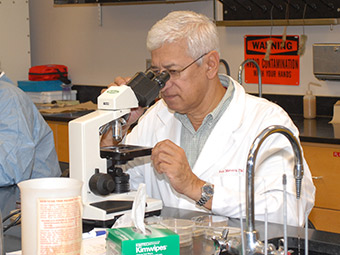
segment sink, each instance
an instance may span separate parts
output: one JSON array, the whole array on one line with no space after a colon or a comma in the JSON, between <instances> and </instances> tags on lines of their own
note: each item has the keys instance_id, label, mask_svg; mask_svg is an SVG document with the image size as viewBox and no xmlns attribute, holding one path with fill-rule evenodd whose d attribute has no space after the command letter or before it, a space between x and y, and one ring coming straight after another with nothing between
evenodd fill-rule
<instances>
[{"instance_id":1,"label":"sink","mask_svg":"<svg viewBox=\"0 0 340 255\"><path fill-rule=\"evenodd\" d=\"M333 255L340 254L340 243L333 243L331 238L328 240L309 240L308 243L308 254L311 255ZM299 254L304 255L305 253L305 239L303 238L292 237L288 237L288 250L292 250L295 252L292 254ZM281 239L283 239L283 237L279 237L277 238L273 238L268 240L268 243L271 243L278 247L279 241Z\"/></svg>"}]
</instances>

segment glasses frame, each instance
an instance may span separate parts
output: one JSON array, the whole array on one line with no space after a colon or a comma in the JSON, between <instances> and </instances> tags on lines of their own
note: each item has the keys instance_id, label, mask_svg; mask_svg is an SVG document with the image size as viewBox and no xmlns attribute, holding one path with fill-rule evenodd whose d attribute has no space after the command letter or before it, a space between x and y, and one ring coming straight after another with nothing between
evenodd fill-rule
<instances>
[{"instance_id":1,"label":"glasses frame","mask_svg":"<svg viewBox=\"0 0 340 255\"><path fill-rule=\"evenodd\" d=\"M184 71L192 65L202 58L209 53L205 53L199 57L192 62L182 69L178 71L178 75L179 74Z\"/></svg>"},{"instance_id":2,"label":"glasses frame","mask_svg":"<svg viewBox=\"0 0 340 255\"><path fill-rule=\"evenodd\" d=\"M177 79L180 77L180 74L191 66L202 58L209 53L205 53L203 54L199 57L180 70L172 70L164 69L170 74L170 78ZM152 71L157 74L158 73L160 73L160 71ZM175 75L174 73L175 71Z\"/></svg>"}]
</instances>

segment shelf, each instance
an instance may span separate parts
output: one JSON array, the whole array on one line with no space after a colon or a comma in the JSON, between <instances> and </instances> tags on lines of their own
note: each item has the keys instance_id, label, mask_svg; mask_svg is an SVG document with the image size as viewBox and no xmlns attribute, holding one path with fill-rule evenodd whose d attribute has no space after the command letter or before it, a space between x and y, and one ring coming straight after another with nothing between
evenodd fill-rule
<instances>
[{"instance_id":1,"label":"shelf","mask_svg":"<svg viewBox=\"0 0 340 255\"><path fill-rule=\"evenodd\" d=\"M77 6L82 5L80 6L89 5L97 5L99 4L104 6L107 5L130 5L151 4L159 4L180 3L189 2L208 1L206 0L54 0L54 6L59 6L57 7L66 6Z\"/></svg>"},{"instance_id":2,"label":"shelf","mask_svg":"<svg viewBox=\"0 0 340 255\"><path fill-rule=\"evenodd\" d=\"M323 19L304 19L306 20L299 19L277 20L233 20L215 21L216 25L219 26L239 27L244 26L299 26L306 25L304 26L319 25L336 25L340 24L340 19L336 18L325 18Z\"/></svg>"}]
</instances>

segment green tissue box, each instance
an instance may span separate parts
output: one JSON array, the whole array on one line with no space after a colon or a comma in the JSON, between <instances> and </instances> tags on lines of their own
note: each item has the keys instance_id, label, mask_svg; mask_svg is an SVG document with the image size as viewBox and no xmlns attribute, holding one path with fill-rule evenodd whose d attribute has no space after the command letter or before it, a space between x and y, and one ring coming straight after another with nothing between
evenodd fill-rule
<instances>
[{"instance_id":1,"label":"green tissue box","mask_svg":"<svg viewBox=\"0 0 340 255\"><path fill-rule=\"evenodd\" d=\"M135 232L133 227L125 228L108 229L106 250L107 248L107 255L114 255L118 254L125 255L179 255L180 253L179 236L171 230L164 228L156 228L151 226L147 226L147 231L148 229L150 234L146 235L138 232Z\"/></svg>"}]
</instances>

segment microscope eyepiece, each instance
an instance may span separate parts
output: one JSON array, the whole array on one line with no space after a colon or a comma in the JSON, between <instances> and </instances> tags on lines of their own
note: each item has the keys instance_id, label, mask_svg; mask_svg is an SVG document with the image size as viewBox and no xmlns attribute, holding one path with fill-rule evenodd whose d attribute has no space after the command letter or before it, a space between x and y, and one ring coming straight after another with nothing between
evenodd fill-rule
<instances>
[{"instance_id":1,"label":"microscope eyepiece","mask_svg":"<svg viewBox=\"0 0 340 255\"><path fill-rule=\"evenodd\" d=\"M151 80L155 77L155 73L151 70L147 70L145 73L146 77L150 79Z\"/></svg>"},{"instance_id":2,"label":"microscope eyepiece","mask_svg":"<svg viewBox=\"0 0 340 255\"><path fill-rule=\"evenodd\" d=\"M156 81L160 88L163 88L168 80L170 79L170 75L169 72L165 71L162 72L158 75L156 77L155 76L153 80Z\"/></svg>"},{"instance_id":3,"label":"microscope eyepiece","mask_svg":"<svg viewBox=\"0 0 340 255\"><path fill-rule=\"evenodd\" d=\"M144 73L140 72L138 73L126 84L131 87L137 98L139 103L139 106L143 107L148 106L158 97L160 89L162 89L170 78L170 74L166 71L156 75L152 70L149 70Z\"/></svg>"}]
</instances>

